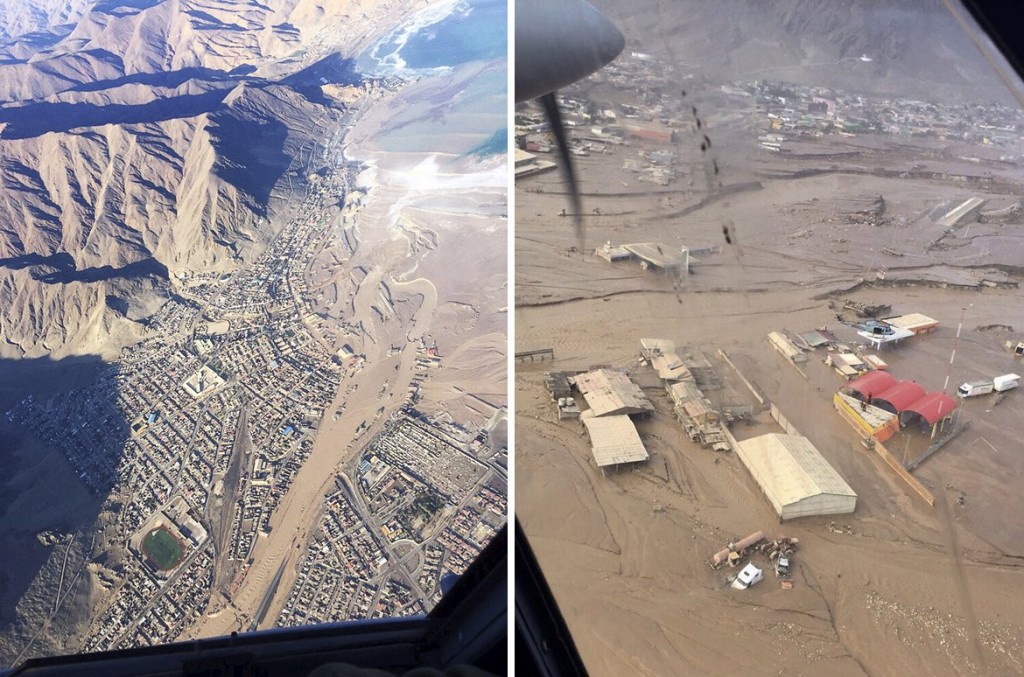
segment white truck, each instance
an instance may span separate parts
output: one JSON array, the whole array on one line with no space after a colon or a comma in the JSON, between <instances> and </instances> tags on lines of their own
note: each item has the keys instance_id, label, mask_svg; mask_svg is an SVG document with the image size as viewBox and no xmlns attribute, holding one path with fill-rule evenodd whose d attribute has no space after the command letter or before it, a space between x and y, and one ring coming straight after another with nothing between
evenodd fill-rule
<instances>
[{"instance_id":1,"label":"white truck","mask_svg":"<svg viewBox=\"0 0 1024 677\"><path fill-rule=\"evenodd\" d=\"M1020 376L1016 374L1005 374L989 380L983 380L964 383L958 388L957 393L960 397L969 397L978 396L995 392L1002 392L1015 388L1019 386Z\"/></svg>"},{"instance_id":2,"label":"white truck","mask_svg":"<svg viewBox=\"0 0 1024 677\"><path fill-rule=\"evenodd\" d=\"M732 583L731 587L741 590L747 589L762 580L763 576L763 571L750 562L740 572Z\"/></svg>"}]
</instances>

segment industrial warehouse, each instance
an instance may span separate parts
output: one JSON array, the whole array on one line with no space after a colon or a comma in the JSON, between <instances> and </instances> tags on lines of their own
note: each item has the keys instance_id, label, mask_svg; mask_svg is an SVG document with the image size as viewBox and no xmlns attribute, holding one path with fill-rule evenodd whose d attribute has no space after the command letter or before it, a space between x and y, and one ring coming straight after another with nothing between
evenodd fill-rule
<instances>
[{"instance_id":1,"label":"industrial warehouse","mask_svg":"<svg viewBox=\"0 0 1024 677\"><path fill-rule=\"evenodd\" d=\"M805 516L853 513L856 507L857 495L811 443L803 436L772 433L740 442L736 449L738 455L782 520Z\"/></svg>"}]
</instances>

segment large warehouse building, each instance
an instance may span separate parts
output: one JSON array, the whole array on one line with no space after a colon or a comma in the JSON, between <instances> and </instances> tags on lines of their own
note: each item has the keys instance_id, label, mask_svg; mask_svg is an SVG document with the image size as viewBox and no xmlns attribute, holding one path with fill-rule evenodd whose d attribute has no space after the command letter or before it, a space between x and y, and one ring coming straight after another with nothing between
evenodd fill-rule
<instances>
[{"instance_id":1,"label":"large warehouse building","mask_svg":"<svg viewBox=\"0 0 1024 677\"><path fill-rule=\"evenodd\" d=\"M803 436L772 433L739 442L737 450L739 457L756 481L782 520L807 516L851 513L855 510L857 495L813 445Z\"/></svg>"}]
</instances>

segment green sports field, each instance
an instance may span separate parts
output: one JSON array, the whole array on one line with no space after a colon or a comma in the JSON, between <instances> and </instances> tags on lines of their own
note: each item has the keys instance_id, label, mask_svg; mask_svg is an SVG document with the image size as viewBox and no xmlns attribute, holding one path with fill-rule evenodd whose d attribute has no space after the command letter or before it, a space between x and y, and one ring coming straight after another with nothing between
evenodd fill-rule
<instances>
[{"instance_id":1,"label":"green sports field","mask_svg":"<svg viewBox=\"0 0 1024 677\"><path fill-rule=\"evenodd\" d=\"M181 543L163 527L158 527L150 532L143 541L142 546L143 551L156 565L161 570L171 569L180 562L184 553L184 549Z\"/></svg>"}]
</instances>

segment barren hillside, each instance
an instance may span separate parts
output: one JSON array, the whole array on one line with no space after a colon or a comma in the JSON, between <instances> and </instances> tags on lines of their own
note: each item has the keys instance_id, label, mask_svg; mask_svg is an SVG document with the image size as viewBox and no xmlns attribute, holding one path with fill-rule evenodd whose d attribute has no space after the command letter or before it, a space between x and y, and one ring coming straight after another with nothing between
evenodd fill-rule
<instances>
[{"instance_id":1,"label":"barren hillside","mask_svg":"<svg viewBox=\"0 0 1024 677\"><path fill-rule=\"evenodd\" d=\"M291 170L292 185L303 177L288 166L301 147L338 119L344 105L324 93L359 81L346 62L363 41L365 13L385 11L388 6L299 0L267 4L218 0L144 0L120 3L23 3L1 0L0 9L0 229L0 355L15 357L48 353L110 352L145 330L139 322L169 296L174 273L229 270L252 258L273 235L278 183Z\"/></svg>"}]
</instances>

